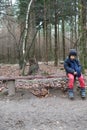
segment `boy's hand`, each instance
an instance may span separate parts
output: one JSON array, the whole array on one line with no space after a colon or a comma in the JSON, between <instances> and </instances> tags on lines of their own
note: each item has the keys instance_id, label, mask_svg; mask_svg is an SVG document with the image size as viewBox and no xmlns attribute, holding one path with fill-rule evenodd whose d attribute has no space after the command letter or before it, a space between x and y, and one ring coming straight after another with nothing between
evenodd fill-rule
<instances>
[{"instance_id":1,"label":"boy's hand","mask_svg":"<svg viewBox=\"0 0 87 130\"><path fill-rule=\"evenodd\" d=\"M77 75L77 72L74 72L74 75Z\"/></svg>"}]
</instances>

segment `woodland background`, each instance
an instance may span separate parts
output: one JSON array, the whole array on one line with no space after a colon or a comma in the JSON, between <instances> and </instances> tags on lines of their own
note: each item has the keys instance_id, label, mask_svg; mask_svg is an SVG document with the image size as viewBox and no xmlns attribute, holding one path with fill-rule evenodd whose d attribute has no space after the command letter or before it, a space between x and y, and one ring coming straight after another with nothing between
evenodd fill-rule
<instances>
[{"instance_id":1,"label":"woodland background","mask_svg":"<svg viewBox=\"0 0 87 130\"><path fill-rule=\"evenodd\" d=\"M83 68L87 68L87 0L34 0L16 0L14 4L13 5L12 0L0 0L0 63L19 63L21 69L22 68L24 67L25 63L29 61L29 58L36 58L38 62L39 61L45 61L43 62L54 61L54 66L58 66L59 62L65 59L65 58L68 54L68 53L71 48L75 48L78 52L79 59L80 59L83 66Z\"/></svg>"}]
</instances>

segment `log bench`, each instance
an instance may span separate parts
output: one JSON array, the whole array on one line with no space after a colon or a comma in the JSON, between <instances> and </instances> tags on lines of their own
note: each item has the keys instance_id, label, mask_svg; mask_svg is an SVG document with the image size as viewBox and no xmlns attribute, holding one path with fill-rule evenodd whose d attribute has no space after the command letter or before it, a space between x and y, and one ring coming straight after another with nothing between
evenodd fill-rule
<instances>
[{"instance_id":1,"label":"log bench","mask_svg":"<svg viewBox=\"0 0 87 130\"><path fill-rule=\"evenodd\" d=\"M8 95L11 96L15 95L16 84L14 83L18 80L28 80L30 85L32 83L32 87L34 88L37 86L33 85L33 84L38 83L39 83L39 86L44 88L45 87L46 88L47 87L51 88L49 87L53 87L51 86L56 87L55 86L59 87L58 86L56 83L54 83L54 86L53 86L53 85L52 81L55 82L56 82L58 79L58 81L63 79L64 78L65 80L66 76L62 75L58 76L59 75L49 75L47 76L25 76L15 77L17 78L13 77L2 77L1 75L0 80L2 82L6 82L6 85L8 89ZM63 86L64 83L62 81L61 85ZM48 85L50 82L50 86ZM44 85L45 83L45 86Z\"/></svg>"},{"instance_id":2,"label":"log bench","mask_svg":"<svg viewBox=\"0 0 87 130\"><path fill-rule=\"evenodd\" d=\"M17 84L15 84L17 80L19 80L24 81L22 80L27 81L28 81L28 82L30 86L29 88L31 89L31 88L35 89L40 88L38 89L45 88L49 88L47 89L52 88L61 88L62 90L66 90L67 88L67 83L68 79L67 79L66 75L59 75L61 76L55 75L49 75L47 76L27 76L13 77L0 77L0 81L5 82L6 82L6 83L8 90L8 95L10 96L14 96L15 95L16 85ZM37 84L39 85L36 85Z\"/></svg>"}]
</instances>

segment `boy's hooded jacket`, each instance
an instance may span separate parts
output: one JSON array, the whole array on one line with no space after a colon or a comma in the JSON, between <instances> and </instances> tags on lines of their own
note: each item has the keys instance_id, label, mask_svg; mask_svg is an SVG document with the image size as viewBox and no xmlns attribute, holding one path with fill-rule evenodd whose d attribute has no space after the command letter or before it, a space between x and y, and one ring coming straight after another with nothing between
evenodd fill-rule
<instances>
[{"instance_id":1,"label":"boy's hooded jacket","mask_svg":"<svg viewBox=\"0 0 87 130\"><path fill-rule=\"evenodd\" d=\"M81 68L82 68L78 60L78 59L71 60L70 57L72 55L77 56L77 52L73 49L72 49L69 54L69 56L65 59L64 63L64 67L66 71L66 73L69 73L74 74L74 72L77 72L77 77L80 77L81 75Z\"/></svg>"}]
</instances>

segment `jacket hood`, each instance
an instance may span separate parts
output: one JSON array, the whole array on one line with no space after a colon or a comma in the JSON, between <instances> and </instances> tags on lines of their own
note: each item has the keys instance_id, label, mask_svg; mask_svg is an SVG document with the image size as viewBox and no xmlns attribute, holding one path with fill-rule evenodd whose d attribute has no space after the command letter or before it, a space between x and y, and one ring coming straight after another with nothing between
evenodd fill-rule
<instances>
[{"instance_id":1,"label":"jacket hood","mask_svg":"<svg viewBox=\"0 0 87 130\"><path fill-rule=\"evenodd\" d=\"M76 56L77 56L77 53L75 49L71 49L69 53L69 58L71 55Z\"/></svg>"}]
</instances>

